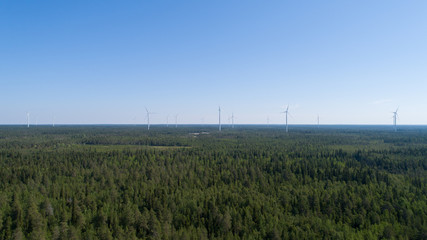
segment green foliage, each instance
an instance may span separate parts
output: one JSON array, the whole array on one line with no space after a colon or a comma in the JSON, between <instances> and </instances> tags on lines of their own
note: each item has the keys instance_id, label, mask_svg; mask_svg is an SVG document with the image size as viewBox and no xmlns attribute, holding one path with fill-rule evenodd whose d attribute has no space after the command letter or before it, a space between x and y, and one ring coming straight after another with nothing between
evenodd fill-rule
<instances>
[{"instance_id":1,"label":"green foliage","mask_svg":"<svg viewBox=\"0 0 427 240\"><path fill-rule=\"evenodd\" d=\"M340 128L318 129L302 127L288 134L279 128L253 127L226 129L219 134L212 127L154 128L148 132L139 126L62 126L54 128L42 127L28 129L21 127L0 127L0 239L427 239L427 131L420 127L396 133L376 128Z\"/></svg>"}]
</instances>

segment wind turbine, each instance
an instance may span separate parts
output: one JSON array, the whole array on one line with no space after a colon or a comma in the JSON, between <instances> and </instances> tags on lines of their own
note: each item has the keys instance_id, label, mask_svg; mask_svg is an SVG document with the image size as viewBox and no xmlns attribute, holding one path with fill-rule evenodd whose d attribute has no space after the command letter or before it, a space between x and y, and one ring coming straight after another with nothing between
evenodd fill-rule
<instances>
[{"instance_id":1,"label":"wind turbine","mask_svg":"<svg viewBox=\"0 0 427 240\"><path fill-rule=\"evenodd\" d=\"M147 117L146 115L147 119L147 129L150 130L150 114L153 114L153 112L149 112L147 108L145 106Z\"/></svg>"},{"instance_id":2,"label":"wind turbine","mask_svg":"<svg viewBox=\"0 0 427 240\"><path fill-rule=\"evenodd\" d=\"M178 114L176 114L175 117L175 128L177 128Z\"/></svg>"},{"instance_id":3,"label":"wind turbine","mask_svg":"<svg viewBox=\"0 0 427 240\"><path fill-rule=\"evenodd\" d=\"M232 113L231 118L230 116L232 127L233 129L234 127L234 113Z\"/></svg>"},{"instance_id":4,"label":"wind turbine","mask_svg":"<svg viewBox=\"0 0 427 240\"><path fill-rule=\"evenodd\" d=\"M221 131L221 110L220 105L218 109L219 113L219 131Z\"/></svg>"},{"instance_id":5,"label":"wind turbine","mask_svg":"<svg viewBox=\"0 0 427 240\"><path fill-rule=\"evenodd\" d=\"M26 116L27 124L27 128L29 128L30 124L29 120L30 122L30 114L28 111L26 114L27 118Z\"/></svg>"},{"instance_id":6,"label":"wind turbine","mask_svg":"<svg viewBox=\"0 0 427 240\"><path fill-rule=\"evenodd\" d=\"M397 120L398 112L397 114L399 107L395 110L397 111L392 112L393 114L393 123L395 132L397 132Z\"/></svg>"},{"instance_id":7,"label":"wind turbine","mask_svg":"<svg viewBox=\"0 0 427 240\"><path fill-rule=\"evenodd\" d=\"M52 127L55 127L55 116L53 114L52 121Z\"/></svg>"},{"instance_id":8,"label":"wind turbine","mask_svg":"<svg viewBox=\"0 0 427 240\"><path fill-rule=\"evenodd\" d=\"M288 132L288 117L289 109L289 105L287 105L286 109L284 112L280 112L285 114L286 124L286 132Z\"/></svg>"},{"instance_id":9,"label":"wind turbine","mask_svg":"<svg viewBox=\"0 0 427 240\"><path fill-rule=\"evenodd\" d=\"M317 116L317 128L321 127L320 126L320 118L318 114Z\"/></svg>"},{"instance_id":10,"label":"wind turbine","mask_svg":"<svg viewBox=\"0 0 427 240\"><path fill-rule=\"evenodd\" d=\"M166 124L168 128L169 126L169 115L167 115Z\"/></svg>"}]
</instances>

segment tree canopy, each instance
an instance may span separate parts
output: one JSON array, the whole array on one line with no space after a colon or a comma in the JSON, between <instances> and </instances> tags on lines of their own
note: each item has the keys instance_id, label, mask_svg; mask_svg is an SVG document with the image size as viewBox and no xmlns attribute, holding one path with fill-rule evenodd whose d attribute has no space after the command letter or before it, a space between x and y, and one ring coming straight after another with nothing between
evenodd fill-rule
<instances>
[{"instance_id":1,"label":"tree canopy","mask_svg":"<svg viewBox=\"0 0 427 240\"><path fill-rule=\"evenodd\" d=\"M221 133L208 126L189 126L180 128L152 127L149 132L141 126L70 126L26 128L15 126L1 126L0 131L0 239L427 239L427 129L410 128L396 133L386 129L366 128L327 128L299 127L288 133L281 128L249 126L225 129Z\"/></svg>"}]
</instances>

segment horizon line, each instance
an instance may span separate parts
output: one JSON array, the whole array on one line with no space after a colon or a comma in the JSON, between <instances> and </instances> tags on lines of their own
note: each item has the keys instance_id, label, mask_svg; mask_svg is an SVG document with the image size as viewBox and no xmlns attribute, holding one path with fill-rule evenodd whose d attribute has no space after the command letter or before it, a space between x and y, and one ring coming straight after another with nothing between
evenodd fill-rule
<instances>
[{"instance_id":1,"label":"horizon line","mask_svg":"<svg viewBox=\"0 0 427 240\"><path fill-rule=\"evenodd\" d=\"M374 124L362 123L358 124L350 123L330 123L320 124L315 123L311 124L288 124L288 126L387 126L394 127L394 124ZM76 125L83 126L92 126L113 125L139 126L147 126L147 123L140 124L128 123L55 123L55 127L60 126L72 126ZM190 123L172 124L160 123L156 124L150 123L150 126L165 126L169 125L168 129L169 128L175 128L173 125L183 126L194 125L218 126L218 123ZM280 123L239 123L241 124L234 123L235 126L246 126L250 125L267 126L281 126L285 127L287 125ZM0 125L1 126L27 126L27 123L13 124L4 123ZM427 126L427 122L426 124L400 124L396 126ZM53 128L52 124L29 124L33 127L42 126L49 126ZM228 124L220 124L226 126L232 126L233 124L226 123Z\"/></svg>"}]
</instances>

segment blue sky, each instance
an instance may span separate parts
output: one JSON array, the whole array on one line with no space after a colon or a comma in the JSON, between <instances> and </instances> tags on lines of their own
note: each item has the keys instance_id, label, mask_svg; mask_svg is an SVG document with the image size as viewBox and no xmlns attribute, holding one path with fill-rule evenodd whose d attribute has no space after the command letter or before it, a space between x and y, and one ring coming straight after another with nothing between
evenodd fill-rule
<instances>
[{"instance_id":1,"label":"blue sky","mask_svg":"<svg viewBox=\"0 0 427 240\"><path fill-rule=\"evenodd\" d=\"M399 107L399 124L427 124L427 1L400 1L388 0L366 1L223 1L0 1L0 124L25 124L26 112L30 112L32 123L51 123L54 115L57 124L146 124L145 107L156 113L151 116L152 123L166 123L167 115L172 123L174 114L179 114L179 123L216 123L218 104L222 107L223 122L227 123L233 111L236 123L264 124L268 121L279 124L284 122L283 107L289 103L291 116L289 122L297 124L314 124L319 114L321 123L330 124L392 124L392 111Z\"/></svg>"}]
</instances>

